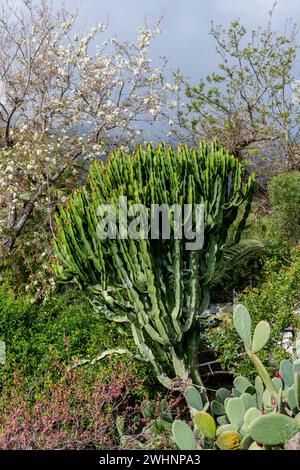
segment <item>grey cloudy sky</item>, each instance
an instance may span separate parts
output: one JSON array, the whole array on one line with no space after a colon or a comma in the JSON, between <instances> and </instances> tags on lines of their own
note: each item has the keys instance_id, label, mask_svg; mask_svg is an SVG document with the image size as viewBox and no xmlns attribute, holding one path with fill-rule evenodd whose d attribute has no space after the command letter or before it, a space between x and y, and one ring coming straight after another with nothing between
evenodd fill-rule
<instances>
[{"instance_id":1,"label":"grey cloudy sky","mask_svg":"<svg viewBox=\"0 0 300 470\"><path fill-rule=\"evenodd\" d=\"M109 17L110 33L117 35L119 39L134 39L138 26L143 24L145 16L151 21L163 14L162 34L152 47L152 54L153 58L163 55L168 58L169 70L178 68L194 82L212 71L218 63L213 40L208 36L211 20L218 24L226 25L233 19L240 18L243 23L253 29L260 25L266 24L268 12L272 6L274 0L67 0L63 2L59 0L54 0L55 6L60 6L64 3L73 9L77 7L79 11L81 24L91 26L105 20ZM274 24L276 28L283 29L286 18L300 19L300 0L279 0L274 17Z\"/></svg>"}]
</instances>

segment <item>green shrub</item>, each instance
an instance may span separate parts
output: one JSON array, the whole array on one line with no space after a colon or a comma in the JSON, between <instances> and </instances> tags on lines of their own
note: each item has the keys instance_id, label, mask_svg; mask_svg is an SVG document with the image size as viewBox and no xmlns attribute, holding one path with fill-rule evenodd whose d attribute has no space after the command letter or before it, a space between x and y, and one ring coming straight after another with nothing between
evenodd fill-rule
<instances>
[{"instance_id":1,"label":"green shrub","mask_svg":"<svg viewBox=\"0 0 300 470\"><path fill-rule=\"evenodd\" d=\"M7 362L5 367L0 367L1 381L7 381L17 368L22 376L26 376L28 381L33 383L40 380L51 371L54 360L58 360L65 364L72 363L75 359L92 358L107 348L113 347L122 340L128 348L132 350L133 342L131 338L120 334L116 324L104 322L96 315L87 298L84 294L77 291L69 291L54 296L45 304L32 303L31 295L17 296L8 286L1 286L0 291L0 339L5 341L7 350ZM149 377L148 384L154 383L154 378L146 364L123 357L118 359L125 364L131 363L137 377ZM108 375L117 362L116 358L110 358L100 363L91 374L97 375L99 368L106 369Z\"/></svg>"},{"instance_id":2,"label":"green shrub","mask_svg":"<svg viewBox=\"0 0 300 470\"><path fill-rule=\"evenodd\" d=\"M268 187L269 195L272 211L272 213L266 218L269 234L273 239L281 243L295 245L300 241L300 171L295 171L281 174L272 179Z\"/></svg>"},{"instance_id":3,"label":"green shrub","mask_svg":"<svg viewBox=\"0 0 300 470\"><path fill-rule=\"evenodd\" d=\"M273 259L266 262L264 268L265 282L253 289L247 288L240 297L240 299L250 311L254 322L257 323L261 320L267 320L272 326L272 332L270 341L265 349L262 353L263 360L268 363L270 368L286 356L286 352L281 346L284 330L289 327L300 328L300 317L294 314L295 310L300 308L300 247L296 247L292 252L290 260L278 271L273 269L274 265ZM224 368L232 371L236 374L240 374L248 376L254 375L254 370L250 360L245 356L240 356L242 350L231 320L231 316L226 316L219 327L208 333L210 347L220 353L220 359ZM274 261L277 269L277 260Z\"/></svg>"}]
</instances>

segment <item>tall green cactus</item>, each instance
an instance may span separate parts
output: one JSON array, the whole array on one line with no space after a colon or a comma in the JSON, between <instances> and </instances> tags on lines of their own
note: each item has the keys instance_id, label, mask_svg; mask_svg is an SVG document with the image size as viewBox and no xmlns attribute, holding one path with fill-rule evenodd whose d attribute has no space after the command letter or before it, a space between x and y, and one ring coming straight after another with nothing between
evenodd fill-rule
<instances>
[{"instance_id":1,"label":"tall green cactus","mask_svg":"<svg viewBox=\"0 0 300 470\"><path fill-rule=\"evenodd\" d=\"M120 150L115 151L105 164L95 160L91 165L88 184L73 193L65 205L60 207L56 220L56 236L54 245L57 255L56 272L65 281L76 281L88 287L94 298L95 309L109 320L129 324L141 357L151 363L160 381L166 386L170 386L174 377L201 385L197 364L201 335L200 321L202 312L208 308L210 282L220 261L229 228L237 217L238 208L245 202L245 211L236 233L236 241L240 238L250 207L255 184L253 175L245 181L241 164L224 149L220 149L216 143L209 146L201 142L199 148L190 150L185 146L179 146L176 151L161 144L155 148L149 145L145 149L138 147L132 156ZM96 232L99 219L98 208L100 204L111 204L118 212L119 217L123 214L119 204L121 196L127 197L128 206L141 203L149 209L151 204L166 204L170 207L174 204L204 204L204 244L201 250L185 250L185 239L150 239L136 240L122 237L118 232L114 239L100 239ZM162 366L167 363L173 371L167 374Z\"/></svg>"}]
</instances>

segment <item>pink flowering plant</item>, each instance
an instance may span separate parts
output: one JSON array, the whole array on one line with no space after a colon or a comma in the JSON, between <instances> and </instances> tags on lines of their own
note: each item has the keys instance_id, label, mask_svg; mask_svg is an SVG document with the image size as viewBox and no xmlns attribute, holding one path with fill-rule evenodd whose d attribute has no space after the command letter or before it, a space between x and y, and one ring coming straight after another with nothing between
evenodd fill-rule
<instances>
[{"instance_id":1,"label":"pink flowering plant","mask_svg":"<svg viewBox=\"0 0 300 470\"><path fill-rule=\"evenodd\" d=\"M142 381L136 379L130 370L126 369L120 365L117 372L111 372L109 383L102 374L91 384L87 377L87 370L58 371L60 376L57 382L44 383L42 387L35 391L26 389L20 376L15 374L12 385L3 388L0 403L0 450L15 450L94 449L117 448L119 440L116 425L116 419L120 414L128 424L128 430L134 421L133 417L138 412L137 395L142 391Z\"/></svg>"}]
</instances>

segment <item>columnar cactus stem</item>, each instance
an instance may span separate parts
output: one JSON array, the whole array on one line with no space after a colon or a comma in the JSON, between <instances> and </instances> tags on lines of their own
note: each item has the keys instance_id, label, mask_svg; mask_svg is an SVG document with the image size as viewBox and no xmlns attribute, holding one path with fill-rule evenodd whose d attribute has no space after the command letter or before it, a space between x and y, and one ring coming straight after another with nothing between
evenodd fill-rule
<instances>
[{"instance_id":1,"label":"columnar cactus stem","mask_svg":"<svg viewBox=\"0 0 300 470\"><path fill-rule=\"evenodd\" d=\"M236 218L240 206L246 202L246 210L239 226L237 237L239 237L249 210L255 185L253 176L244 181L242 165L224 149L220 149L215 142L210 146L200 142L199 148L190 150L185 146L179 146L177 151L160 143L156 149L149 144L145 149L138 147L132 156L120 150L115 151L105 164L100 161L92 161L87 186L75 191L64 206L60 207L56 220L57 229L54 244L58 259L56 266L57 274L65 281L75 280L92 291L94 307L109 320L130 324L133 337L141 355L152 364L159 380L168 387L175 377L201 384L197 363L201 337L200 319L209 302L209 286L220 261L228 230ZM174 235L176 228L174 222L170 239L135 239L123 237L118 232L113 238L101 239L98 232L99 215L98 209L101 204L109 204L116 209L118 217L124 215L119 204L121 196L126 197L128 206L143 204L149 215L151 204L166 204L170 207L177 203L182 208L187 204L204 206L204 245L198 249L186 250L186 237L178 240ZM192 212L192 226L195 227L195 217Z\"/></svg>"}]
</instances>

